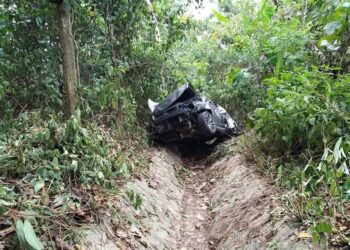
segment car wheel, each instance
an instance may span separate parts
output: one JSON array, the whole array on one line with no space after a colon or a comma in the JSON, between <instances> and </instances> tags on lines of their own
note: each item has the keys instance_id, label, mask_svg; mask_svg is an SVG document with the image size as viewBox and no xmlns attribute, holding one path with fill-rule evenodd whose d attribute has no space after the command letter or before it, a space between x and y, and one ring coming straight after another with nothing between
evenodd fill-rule
<instances>
[{"instance_id":1,"label":"car wheel","mask_svg":"<svg viewBox=\"0 0 350 250\"><path fill-rule=\"evenodd\" d=\"M211 136L215 134L216 132L216 127L212 113L208 111L204 111L198 115L198 123L201 133L207 136Z\"/></svg>"}]
</instances>

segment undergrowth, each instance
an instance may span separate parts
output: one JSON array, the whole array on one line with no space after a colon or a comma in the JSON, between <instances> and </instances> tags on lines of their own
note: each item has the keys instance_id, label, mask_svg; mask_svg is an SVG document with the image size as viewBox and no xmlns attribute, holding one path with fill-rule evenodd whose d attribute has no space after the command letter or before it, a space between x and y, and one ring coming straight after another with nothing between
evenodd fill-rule
<instances>
[{"instance_id":1,"label":"undergrowth","mask_svg":"<svg viewBox=\"0 0 350 250\"><path fill-rule=\"evenodd\" d=\"M299 69L292 72L283 72L280 77L267 78L264 82L268 89L264 108L258 108L252 116L255 132L259 135L250 142L248 158L254 158L258 165L264 166L265 172L269 173L277 186L290 191L284 198L288 209L294 216L308 228L308 232L315 242L330 240L334 244L350 244L349 218L350 180L348 167L350 163L350 144L349 137L350 133L349 98L349 75L340 75L337 79L315 68L310 71L306 71Z\"/></svg>"},{"instance_id":2,"label":"undergrowth","mask_svg":"<svg viewBox=\"0 0 350 250\"><path fill-rule=\"evenodd\" d=\"M137 167L146 166L146 162L142 155L142 143L129 135L127 139L122 137L121 130L113 130L91 122L81 120L79 111L66 122L61 122L61 117L52 115L48 119L44 119L38 111L21 113L15 120L3 123L0 138L0 212L2 236L1 241L13 247L21 245L29 249L47 249L54 248L58 241L77 242L81 225L98 221L100 211L113 210L116 203L114 196L109 194L118 192L126 177L130 176ZM18 237L13 237L15 232Z\"/></svg>"}]
</instances>

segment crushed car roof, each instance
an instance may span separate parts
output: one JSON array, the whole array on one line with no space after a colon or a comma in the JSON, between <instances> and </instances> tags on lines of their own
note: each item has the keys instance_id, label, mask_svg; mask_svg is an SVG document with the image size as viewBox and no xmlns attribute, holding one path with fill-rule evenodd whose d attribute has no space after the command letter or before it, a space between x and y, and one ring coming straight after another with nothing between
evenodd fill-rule
<instances>
[{"instance_id":1,"label":"crushed car roof","mask_svg":"<svg viewBox=\"0 0 350 250\"><path fill-rule=\"evenodd\" d=\"M173 92L169 95L161 102L155 107L154 112L161 112L161 111L166 109L175 103L184 101L194 97L198 95L197 94L193 87L190 83L187 83L178 88Z\"/></svg>"}]
</instances>

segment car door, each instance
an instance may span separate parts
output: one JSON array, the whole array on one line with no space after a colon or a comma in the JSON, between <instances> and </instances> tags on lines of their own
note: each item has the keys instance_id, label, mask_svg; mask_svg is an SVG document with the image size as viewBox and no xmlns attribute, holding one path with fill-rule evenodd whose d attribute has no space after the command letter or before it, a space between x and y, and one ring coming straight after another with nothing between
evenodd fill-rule
<instances>
[{"instance_id":1,"label":"car door","mask_svg":"<svg viewBox=\"0 0 350 250\"><path fill-rule=\"evenodd\" d=\"M225 127L226 122L224 117L222 115L218 107L214 102L210 101L209 100L209 105L210 105L214 120L217 127L225 128L226 126Z\"/></svg>"}]
</instances>

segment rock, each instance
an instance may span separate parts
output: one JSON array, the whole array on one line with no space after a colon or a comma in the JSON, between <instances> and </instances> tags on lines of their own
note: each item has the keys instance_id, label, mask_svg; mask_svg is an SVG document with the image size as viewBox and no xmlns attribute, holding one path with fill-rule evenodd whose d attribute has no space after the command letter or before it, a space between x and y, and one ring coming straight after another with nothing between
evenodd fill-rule
<instances>
[{"instance_id":1,"label":"rock","mask_svg":"<svg viewBox=\"0 0 350 250\"><path fill-rule=\"evenodd\" d=\"M159 184L157 181L153 180L149 180L148 186L153 189L157 189Z\"/></svg>"},{"instance_id":2,"label":"rock","mask_svg":"<svg viewBox=\"0 0 350 250\"><path fill-rule=\"evenodd\" d=\"M195 227L198 231L201 227L201 224L199 223L198 222L195 226Z\"/></svg>"}]
</instances>

